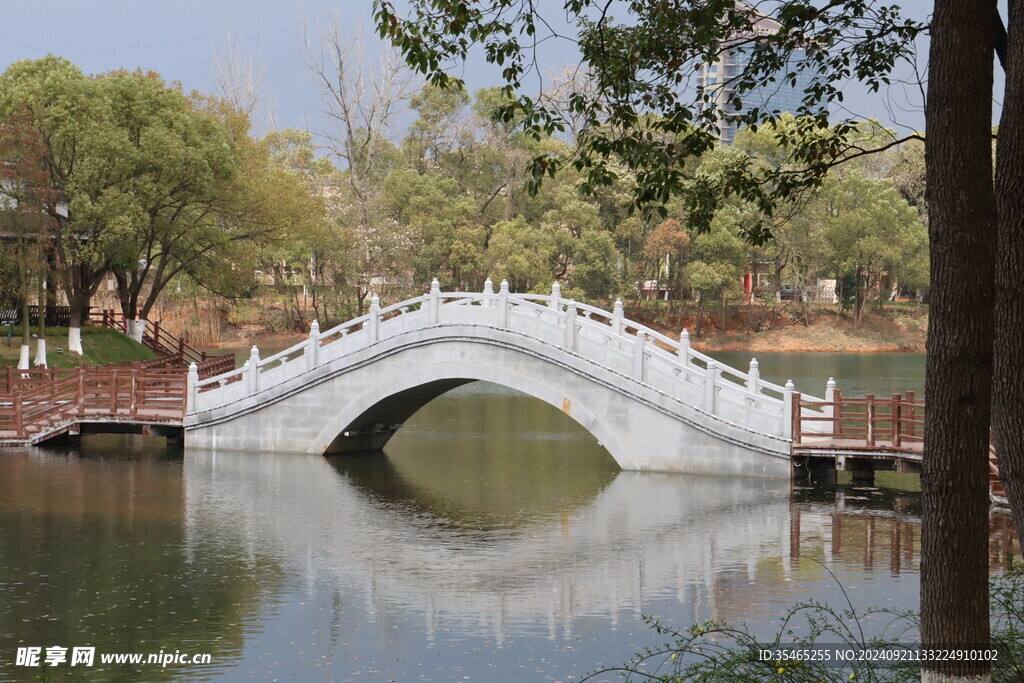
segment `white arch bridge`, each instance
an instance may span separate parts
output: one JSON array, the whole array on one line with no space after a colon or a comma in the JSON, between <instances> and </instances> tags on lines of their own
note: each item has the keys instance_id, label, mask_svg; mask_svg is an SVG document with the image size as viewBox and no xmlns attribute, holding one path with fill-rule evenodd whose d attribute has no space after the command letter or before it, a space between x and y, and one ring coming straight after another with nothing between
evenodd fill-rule
<instances>
[{"instance_id":1,"label":"white arch bridge","mask_svg":"<svg viewBox=\"0 0 1024 683\"><path fill-rule=\"evenodd\" d=\"M551 295L511 294L505 281L495 293L489 279L483 293L441 292L436 279L428 294L382 308L374 296L368 314L321 333L315 322L308 340L264 359L255 346L243 368L201 381L193 368L189 375L185 428L187 446L250 451L337 453L381 448L408 417L432 399L459 385L480 380L510 387L555 406L591 432L623 469L789 477L792 445L792 383L785 387L760 380L755 360L747 373L721 364L691 348L685 330L678 341L623 317L621 301L612 312L562 299L556 283Z\"/></svg>"}]
</instances>

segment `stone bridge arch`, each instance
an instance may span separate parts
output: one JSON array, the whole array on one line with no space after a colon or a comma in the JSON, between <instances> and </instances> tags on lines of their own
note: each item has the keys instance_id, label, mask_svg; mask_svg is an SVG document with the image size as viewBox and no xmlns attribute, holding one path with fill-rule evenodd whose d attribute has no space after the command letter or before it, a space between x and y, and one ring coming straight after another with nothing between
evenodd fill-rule
<instances>
[{"instance_id":1,"label":"stone bridge arch","mask_svg":"<svg viewBox=\"0 0 1024 683\"><path fill-rule=\"evenodd\" d=\"M557 287L551 295L511 295L504 284L500 293L440 293L436 283L429 294L381 309L375 297L368 314L321 333L315 323L308 340L263 360L255 347L244 368L200 381L194 369L190 372L186 436L187 446L231 450L315 453L342 452L383 446L401 423L436 396L469 381L486 381L512 388L561 410L593 434L623 469L789 477L791 444L789 433L792 384L782 387L760 380L754 361L749 373L729 368L690 348L685 331L678 342L623 317L620 302L612 313L559 298Z\"/></svg>"},{"instance_id":2,"label":"stone bridge arch","mask_svg":"<svg viewBox=\"0 0 1024 683\"><path fill-rule=\"evenodd\" d=\"M521 354L507 347L464 343L429 349L422 347L409 349L389 358L388 376L397 374L397 379L371 384L345 398L318 433L307 451L315 453L340 453L381 449L408 418L432 400L456 387L476 381L485 381L518 391L560 410L592 434L624 470L642 469L639 461L613 429L588 403L588 395L568 388L571 382L550 380L570 380L564 375L570 371L556 367L547 370L547 379L525 370L527 358L516 358Z\"/></svg>"}]
</instances>

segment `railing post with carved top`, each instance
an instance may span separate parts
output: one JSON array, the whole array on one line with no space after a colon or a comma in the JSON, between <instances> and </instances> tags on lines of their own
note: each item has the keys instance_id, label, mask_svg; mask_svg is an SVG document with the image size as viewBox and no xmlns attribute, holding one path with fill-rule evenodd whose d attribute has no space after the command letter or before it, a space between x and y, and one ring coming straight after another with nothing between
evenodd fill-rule
<instances>
[{"instance_id":1,"label":"railing post with carved top","mask_svg":"<svg viewBox=\"0 0 1024 683\"><path fill-rule=\"evenodd\" d=\"M572 352L576 350L577 306L575 300L570 300L567 306L566 316L565 345L566 349Z\"/></svg>"},{"instance_id":2,"label":"railing post with carved top","mask_svg":"<svg viewBox=\"0 0 1024 683\"><path fill-rule=\"evenodd\" d=\"M748 370L748 376L746 382L746 386L748 391L756 396L760 390L759 364L756 358L751 358Z\"/></svg>"},{"instance_id":3,"label":"railing post with carved top","mask_svg":"<svg viewBox=\"0 0 1024 683\"><path fill-rule=\"evenodd\" d=\"M690 337L687 329L684 328L680 334L679 343L677 351L677 355L685 365L689 361Z\"/></svg>"},{"instance_id":4,"label":"railing post with carved top","mask_svg":"<svg viewBox=\"0 0 1024 683\"><path fill-rule=\"evenodd\" d=\"M428 301L429 324L434 325L438 324L440 319L440 284L438 279L434 278L431 283Z\"/></svg>"},{"instance_id":5,"label":"railing post with carved top","mask_svg":"<svg viewBox=\"0 0 1024 683\"><path fill-rule=\"evenodd\" d=\"M501 283L498 298L498 326L503 329L507 329L508 325L509 303L509 285L506 279L503 279Z\"/></svg>"},{"instance_id":6,"label":"railing post with carved top","mask_svg":"<svg viewBox=\"0 0 1024 683\"><path fill-rule=\"evenodd\" d=\"M492 280L489 277L485 280L483 292L484 295L482 303L484 307L492 307L494 304L494 293Z\"/></svg>"},{"instance_id":7,"label":"railing post with carved top","mask_svg":"<svg viewBox=\"0 0 1024 683\"><path fill-rule=\"evenodd\" d=\"M616 337L622 336L623 324L623 305L621 299L615 299L611 324Z\"/></svg>"},{"instance_id":8,"label":"railing post with carved top","mask_svg":"<svg viewBox=\"0 0 1024 683\"><path fill-rule=\"evenodd\" d=\"M254 345L251 349L250 357L246 364L247 370L248 389L250 394L256 394L259 390L259 369L260 355L258 347Z\"/></svg>"},{"instance_id":9,"label":"railing post with carved top","mask_svg":"<svg viewBox=\"0 0 1024 683\"><path fill-rule=\"evenodd\" d=\"M708 360L704 378L704 393L703 406L706 411L712 414L715 414L715 405L716 383L719 371L717 364L713 361Z\"/></svg>"},{"instance_id":10,"label":"railing post with carved top","mask_svg":"<svg viewBox=\"0 0 1024 683\"><path fill-rule=\"evenodd\" d=\"M638 331L635 338L634 344L632 372L634 378L642 382L645 378L646 333L642 331Z\"/></svg>"},{"instance_id":11,"label":"railing post with carved top","mask_svg":"<svg viewBox=\"0 0 1024 683\"><path fill-rule=\"evenodd\" d=\"M787 381L784 387L783 398L783 414L782 435L792 439L794 444L799 444L799 411L794 411L794 395L799 402L799 394L794 393L795 387L791 379Z\"/></svg>"},{"instance_id":12,"label":"railing post with carved top","mask_svg":"<svg viewBox=\"0 0 1024 683\"><path fill-rule=\"evenodd\" d=\"M318 360L320 329L318 321L314 320L311 325L307 347L305 352L306 358L306 365L307 369L311 369L317 366Z\"/></svg>"},{"instance_id":13,"label":"railing post with carved top","mask_svg":"<svg viewBox=\"0 0 1024 683\"><path fill-rule=\"evenodd\" d=\"M377 342L379 338L380 310L380 304L378 295L374 294L371 299L371 303L367 323L368 335L370 344Z\"/></svg>"},{"instance_id":14,"label":"railing post with carved top","mask_svg":"<svg viewBox=\"0 0 1024 683\"><path fill-rule=\"evenodd\" d=\"M186 391L185 412L186 414L195 409L198 393L198 383L199 379L198 370L198 365L194 362L189 365L186 386Z\"/></svg>"},{"instance_id":15,"label":"railing post with carved top","mask_svg":"<svg viewBox=\"0 0 1024 683\"><path fill-rule=\"evenodd\" d=\"M549 303L549 308L557 312L560 310L560 298L561 288L559 283L555 281L552 286L551 297Z\"/></svg>"}]
</instances>

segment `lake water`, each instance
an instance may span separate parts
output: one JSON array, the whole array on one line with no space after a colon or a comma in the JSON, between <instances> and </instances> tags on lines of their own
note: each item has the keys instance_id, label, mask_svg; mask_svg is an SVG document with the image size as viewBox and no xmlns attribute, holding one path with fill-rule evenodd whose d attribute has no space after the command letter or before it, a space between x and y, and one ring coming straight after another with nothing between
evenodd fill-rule
<instances>
[{"instance_id":1,"label":"lake water","mask_svg":"<svg viewBox=\"0 0 1024 683\"><path fill-rule=\"evenodd\" d=\"M17 647L96 647L97 662L87 673L101 680L569 681L603 665L622 664L640 649L663 642L643 621L644 614L681 627L710 619L747 623L756 633L772 637L788 605L811 598L844 606L840 582L856 608L917 606L920 521L916 478L880 473L876 489L839 486L792 490L787 482L622 472L588 433L548 405L491 385L472 384L432 402L402 428L382 455L335 457L165 450L162 440L133 437L89 437L74 448L0 451L0 680L33 680L40 670L15 666ZM815 362L760 354L762 377L822 383L832 374L852 393L860 361L810 354ZM919 357L873 356L876 393L909 389ZM209 665L101 665L99 654L176 652L211 654ZM1017 548L1006 517L993 516L991 567L997 573ZM865 629L881 630L881 621L866 619Z\"/></svg>"}]
</instances>

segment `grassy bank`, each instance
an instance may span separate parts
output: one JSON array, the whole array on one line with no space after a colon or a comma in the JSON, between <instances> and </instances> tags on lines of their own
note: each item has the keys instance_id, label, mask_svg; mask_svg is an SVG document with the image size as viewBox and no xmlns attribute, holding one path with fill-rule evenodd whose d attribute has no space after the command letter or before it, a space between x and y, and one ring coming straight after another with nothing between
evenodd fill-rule
<instances>
[{"instance_id":1,"label":"grassy bank","mask_svg":"<svg viewBox=\"0 0 1024 683\"><path fill-rule=\"evenodd\" d=\"M88 327L82 329L83 356L67 352L68 336L68 328L56 327L47 330L47 359L50 367L76 367L84 365L101 365L128 362L152 358L156 355L149 349L126 336L108 328ZM5 328L0 345L0 367L16 366L19 360L21 336L16 333L8 347ZM31 359L35 357L37 341L34 337L31 343Z\"/></svg>"}]
</instances>

